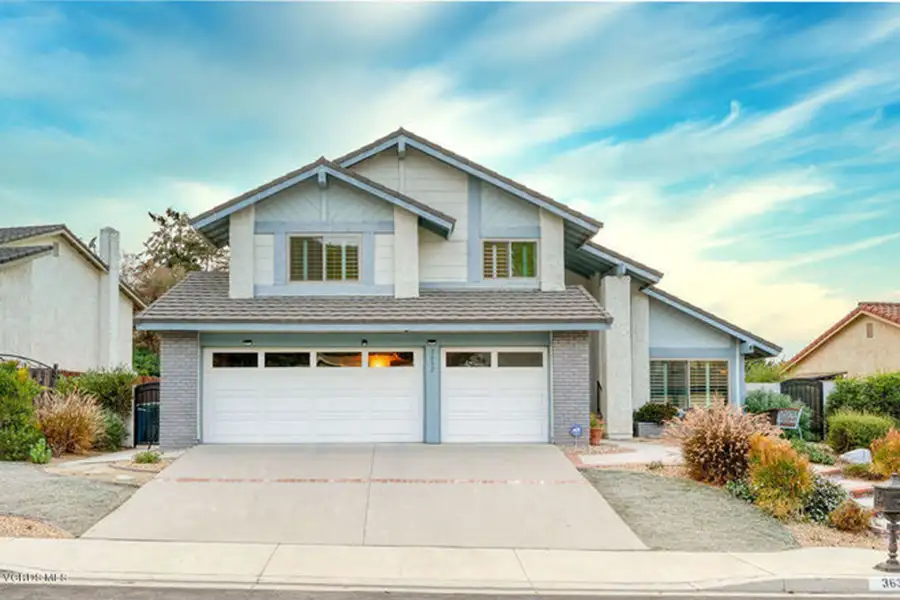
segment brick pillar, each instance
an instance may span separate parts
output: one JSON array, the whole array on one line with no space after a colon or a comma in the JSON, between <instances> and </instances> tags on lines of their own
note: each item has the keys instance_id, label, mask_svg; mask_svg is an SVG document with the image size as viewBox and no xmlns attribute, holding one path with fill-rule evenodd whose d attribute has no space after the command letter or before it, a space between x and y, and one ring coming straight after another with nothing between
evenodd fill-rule
<instances>
[{"instance_id":1,"label":"brick pillar","mask_svg":"<svg viewBox=\"0 0 900 600\"><path fill-rule=\"evenodd\" d=\"M160 334L160 446L165 449L183 448L195 445L198 441L198 411L200 358L198 332L173 332Z\"/></svg>"},{"instance_id":2,"label":"brick pillar","mask_svg":"<svg viewBox=\"0 0 900 600\"><path fill-rule=\"evenodd\" d=\"M590 348L588 332L552 332L551 342L552 380L551 384L553 412L552 442L559 444L573 443L574 439L569 435L569 428L574 424L580 424L584 431L584 441L589 431L589 421L591 390L590 373Z\"/></svg>"}]
</instances>

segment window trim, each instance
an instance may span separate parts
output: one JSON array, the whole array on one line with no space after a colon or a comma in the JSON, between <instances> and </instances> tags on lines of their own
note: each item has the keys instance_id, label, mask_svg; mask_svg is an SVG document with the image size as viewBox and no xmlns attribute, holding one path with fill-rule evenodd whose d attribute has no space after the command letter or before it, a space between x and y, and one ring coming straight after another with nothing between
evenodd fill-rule
<instances>
[{"instance_id":1,"label":"window trim","mask_svg":"<svg viewBox=\"0 0 900 600\"><path fill-rule=\"evenodd\" d=\"M361 284L364 280L363 270L364 262L364 236L360 233L340 233L295 232L286 234L285 253L285 281L286 285L300 284L304 285L311 284L315 285L330 284ZM322 279L317 280L291 279L291 241L296 238L319 240L322 245ZM346 248L347 243L352 239L357 250L357 277L353 279L346 279L346 268L347 264L346 249L343 250L341 258L343 279L327 279L327 251L328 239L334 240L342 239L342 248Z\"/></svg>"},{"instance_id":2,"label":"window trim","mask_svg":"<svg viewBox=\"0 0 900 600\"><path fill-rule=\"evenodd\" d=\"M693 408L691 401L691 388L690 363L706 363L721 362L726 364L727 370L726 378L727 382L727 393L726 404L731 405L736 403L735 393L737 393L734 388L732 363L729 359L720 357L714 358L655 358L651 357L648 371L652 369L652 362L677 362L688 363L685 371L686 379L685 383L688 394L687 400L688 404L688 408ZM654 400L652 396L652 373L649 373L649 385L648 402L662 403ZM706 406L711 406L712 394L708 387L706 393L707 397Z\"/></svg>"},{"instance_id":3,"label":"window trim","mask_svg":"<svg viewBox=\"0 0 900 600\"><path fill-rule=\"evenodd\" d=\"M481 238L481 276L484 281L508 280L519 281L528 281L537 280L540 275L540 253L541 251L540 240L535 238L521 238L517 239L501 238ZM512 243L533 243L535 250L534 255L535 267L533 276L516 276L512 275L513 268L512 263ZM495 254L492 266L493 277L486 277L484 268L485 244L499 244L503 243L507 244L508 266L509 274L503 278L496 275L496 256Z\"/></svg>"},{"instance_id":4,"label":"window trim","mask_svg":"<svg viewBox=\"0 0 900 600\"><path fill-rule=\"evenodd\" d=\"M544 369L550 372L550 352L549 347L543 346L491 346L485 347L477 346L473 347L465 346L446 346L441 348L440 359L440 368L454 370L461 369L484 370L493 371L499 369L509 370L510 369ZM532 352L542 354L542 367L500 367L498 354L502 352ZM491 365L488 367L451 367L446 364L448 353L454 353L456 352L481 353L488 353L491 357Z\"/></svg>"}]
</instances>

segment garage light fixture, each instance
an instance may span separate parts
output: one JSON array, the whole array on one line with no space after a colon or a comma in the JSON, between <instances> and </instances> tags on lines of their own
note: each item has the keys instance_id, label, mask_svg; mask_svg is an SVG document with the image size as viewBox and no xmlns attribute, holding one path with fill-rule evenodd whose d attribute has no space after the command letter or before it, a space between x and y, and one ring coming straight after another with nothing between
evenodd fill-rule
<instances>
[{"instance_id":1,"label":"garage light fixture","mask_svg":"<svg viewBox=\"0 0 900 600\"><path fill-rule=\"evenodd\" d=\"M253 340L251 339L244 339L241 343L245 346L252 346L253 344Z\"/></svg>"},{"instance_id":2,"label":"garage light fixture","mask_svg":"<svg viewBox=\"0 0 900 600\"><path fill-rule=\"evenodd\" d=\"M361 342L362 347L367 347L368 345L368 340L366 339L362 339Z\"/></svg>"}]
</instances>

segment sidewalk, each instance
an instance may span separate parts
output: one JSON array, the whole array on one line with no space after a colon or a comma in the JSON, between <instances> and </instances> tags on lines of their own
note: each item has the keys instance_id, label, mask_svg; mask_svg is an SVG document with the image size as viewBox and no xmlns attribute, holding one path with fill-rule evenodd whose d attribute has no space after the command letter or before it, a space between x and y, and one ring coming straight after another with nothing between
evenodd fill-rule
<instances>
[{"instance_id":1,"label":"sidewalk","mask_svg":"<svg viewBox=\"0 0 900 600\"><path fill-rule=\"evenodd\" d=\"M885 556L882 552L858 549L808 548L776 553L698 553L637 551L627 552L588 551L286 545L30 539L0 538L0 571L64 574L72 584L134 584L164 586L193 586L250 589L354 589L396 591L481 591L542 593L563 592L675 592L706 591L855 593L868 591L868 578L881 574L871 568Z\"/></svg>"}]
</instances>

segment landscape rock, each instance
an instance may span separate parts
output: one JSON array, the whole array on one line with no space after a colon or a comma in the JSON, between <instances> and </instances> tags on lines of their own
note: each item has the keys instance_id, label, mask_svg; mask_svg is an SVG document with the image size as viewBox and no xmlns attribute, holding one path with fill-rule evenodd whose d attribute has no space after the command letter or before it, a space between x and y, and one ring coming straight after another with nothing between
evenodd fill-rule
<instances>
[{"instance_id":1,"label":"landscape rock","mask_svg":"<svg viewBox=\"0 0 900 600\"><path fill-rule=\"evenodd\" d=\"M872 455L870 450L866 448L860 448L845 453L839 456L841 461L851 464L864 464L871 463L872 459Z\"/></svg>"}]
</instances>

